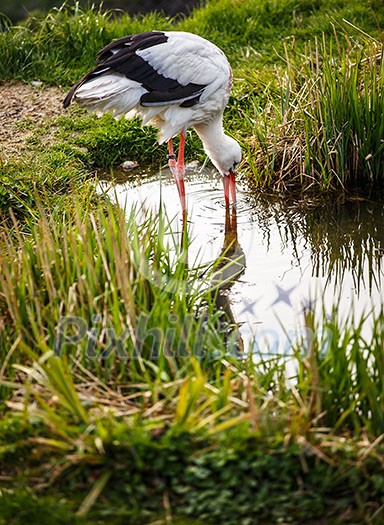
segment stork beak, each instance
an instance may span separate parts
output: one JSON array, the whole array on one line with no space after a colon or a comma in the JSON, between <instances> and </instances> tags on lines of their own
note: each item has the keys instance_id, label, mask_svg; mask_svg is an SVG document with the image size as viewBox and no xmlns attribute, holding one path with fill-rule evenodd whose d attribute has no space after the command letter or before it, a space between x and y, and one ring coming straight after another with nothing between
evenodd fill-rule
<instances>
[{"instance_id":1,"label":"stork beak","mask_svg":"<svg viewBox=\"0 0 384 525\"><path fill-rule=\"evenodd\" d=\"M226 207L229 207L230 197L231 195L232 199L232 202L235 206L236 202L236 172L230 170L229 174L223 176L225 203Z\"/></svg>"}]
</instances>

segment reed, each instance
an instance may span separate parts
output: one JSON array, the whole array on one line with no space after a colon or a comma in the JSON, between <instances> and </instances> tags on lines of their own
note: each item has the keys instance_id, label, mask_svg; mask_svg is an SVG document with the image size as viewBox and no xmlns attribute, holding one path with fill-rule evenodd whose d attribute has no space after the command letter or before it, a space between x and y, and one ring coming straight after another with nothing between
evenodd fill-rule
<instances>
[{"instance_id":1,"label":"reed","mask_svg":"<svg viewBox=\"0 0 384 525\"><path fill-rule=\"evenodd\" d=\"M305 338L296 346L297 358L297 389L306 401L309 412L316 415L316 421L319 426L323 423L325 427L334 429L336 433L341 429L348 427L356 435L366 432L381 435L384 429L383 408L383 386L381 376L383 365L383 353L382 355L384 313L382 305L372 306L373 312L369 311L357 320L352 313L345 319L340 319L336 304L331 313L321 312L305 312L306 330Z\"/></svg>"},{"instance_id":2,"label":"reed","mask_svg":"<svg viewBox=\"0 0 384 525\"><path fill-rule=\"evenodd\" d=\"M135 211L131 212L126 223L123 212L108 205L81 212L80 206L69 212L64 222L56 213L45 212L40 202L39 217L27 235L22 232L15 219L13 227L4 229L1 236L2 249L0 258L3 270L0 277L1 309L7 317L6 326L2 333L2 359L13 362L7 353L11 347L25 344L35 351L53 350L59 355L69 354L72 358L109 381L150 381L150 377L164 380L178 374L179 369L188 368L188 357L195 354L208 363L215 351L225 352L224 335L220 334L217 322L221 314L213 312L214 302L209 300L204 283L198 276L199 267L188 269L185 250L179 253L178 240L162 217L156 218L150 214L138 225Z\"/></svg>"},{"instance_id":3,"label":"reed","mask_svg":"<svg viewBox=\"0 0 384 525\"><path fill-rule=\"evenodd\" d=\"M13 412L0 427L0 442L5 472L11 471L16 457L24 456L24 479L39 480L39 492L49 511L51 494L60 494L62 503L56 511L80 520L108 515L114 519L119 515L111 501L125 501L123 515L126 523L137 523L147 518L156 519L167 513L209 520L214 515L217 523L237 523L241 520L264 519L273 524L292 515L299 522L324 516L324 505L332 515L341 511L329 494L341 494L355 521L368 516L373 519L383 493L380 483L382 468L383 405L382 359L384 314L376 313L369 337L364 334L364 321L338 320L336 308L331 319L306 311L306 333L288 360L297 364L294 377L287 376L287 357L269 359L253 355L241 360L226 356L209 365L195 356L188 356L188 364L173 367L173 374L161 359L142 359L141 370L127 372L120 358L115 360L113 372L90 366L76 354L57 355L46 344L33 345L21 340L17 345L18 362L12 364L17 376L1 379L2 388L13 392L6 402ZM34 508L32 499L14 482L13 498L0 495L5 510L18 497ZM6 442L8 433L21 437ZM269 488L267 497L262 493L266 483ZM25 421L21 428L17 428L16 421ZM245 490L238 492L239 479ZM279 505L270 507L271 497ZM361 508L361 498L368 504ZM134 476L135 490L131 489Z\"/></svg>"},{"instance_id":4,"label":"reed","mask_svg":"<svg viewBox=\"0 0 384 525\"><path fill-rule=\"evenodd\" d=\"M269 100L268 110L261 118L262 123L256 131L254 148L256 180L266 179L277 187L297 187L326 189L340 187L344 189L382 180L383 169L383 143L384 129L381 117L384 108L381 94L383 87L383 50L380 42L366 39L361 43L357 43L344 34L351 46L344 52L341 46L330 46L325 41L317 42L313 48L309 47L301 64L287 54L285 74L279 76L280 96Z\"/></svg>"}]
</instances>

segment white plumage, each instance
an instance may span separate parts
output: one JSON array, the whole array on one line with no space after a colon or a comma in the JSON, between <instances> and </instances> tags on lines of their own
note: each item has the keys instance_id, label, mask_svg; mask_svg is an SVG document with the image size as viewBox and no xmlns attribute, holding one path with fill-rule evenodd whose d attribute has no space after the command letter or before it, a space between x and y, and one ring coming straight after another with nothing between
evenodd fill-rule
<instances>
[{"instance_id":1,"label":"white plumage","mask_svg":"<svg viewBox=\"0 0 384 525\"><path fill-rule=\"evenodd\" d=\"M241 151L237 142L224 133L222 122L223 113L228 101L232 83L231 68L223 52L212 43L194 34L183 32L164 32L154 31L125 37L109 44L99 52L97 66L72 87L64 101L65 108L75 99L80 105L99 115L108 112L117 117L124 116L128 118L139 116L143 123L155 126L159 130L158 143L169 142L169 164L178 186L183 209L185 211L184 168L184 149L185 133L188 128L193 127L203 142L204 149L224 178L226 204L229 204L229 191L235 202L235 170L241 159ZM173 151L172 137L180 135L179 155L177 163Z\"/></svg>"}]
</instances>

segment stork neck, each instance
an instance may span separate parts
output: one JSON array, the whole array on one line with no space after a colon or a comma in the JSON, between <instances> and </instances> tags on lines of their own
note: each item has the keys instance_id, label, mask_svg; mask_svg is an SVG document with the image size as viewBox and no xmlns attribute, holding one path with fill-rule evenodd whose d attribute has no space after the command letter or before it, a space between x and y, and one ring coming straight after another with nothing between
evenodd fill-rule
<instances>
[{"instance_id":1,"label":"stork neck","mask_svg":"<svg viewBox=\"0 0 384 525\"><path fill-rule=\"evenodd\" d=\"M224 144L227 137L224 132L222 121L222 115L220 114L217 118L206 123L200 124L193 127L200 138L203 144L205 151L211 156L215 157L215 153L221 152L219 151L222 150Z\"/></svg>"}]
</instances>

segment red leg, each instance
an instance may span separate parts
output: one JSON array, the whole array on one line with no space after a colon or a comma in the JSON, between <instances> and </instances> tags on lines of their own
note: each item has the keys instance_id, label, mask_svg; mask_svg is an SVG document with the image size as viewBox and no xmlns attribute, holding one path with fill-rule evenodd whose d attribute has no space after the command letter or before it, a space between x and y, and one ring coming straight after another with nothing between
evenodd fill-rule
<instances>
[{"instance_id":1,"label":"red leg","mask_svg":"<svg viewBox=\"0 0 384 525\"><path fill-rule=\"evenodd\" d=\"M180 177L184 178L185 173L184 154L185 149L186 133L184 130L180 135L179 149L178 153L177 166L178 172Z\"/></svg>"},{"instance_id":2,"label":"red leg","mask_svg":"<svg viewBox=\"0 0 384 525\"><path fill-rule=\"evenodd\" d=\"M173 174L176 167L176 156L174 153L173 143L173 139L171 138L168 142L168 150L169 154L167 155L168 163L170 169Z\"/></svg>"}]
</instances>

